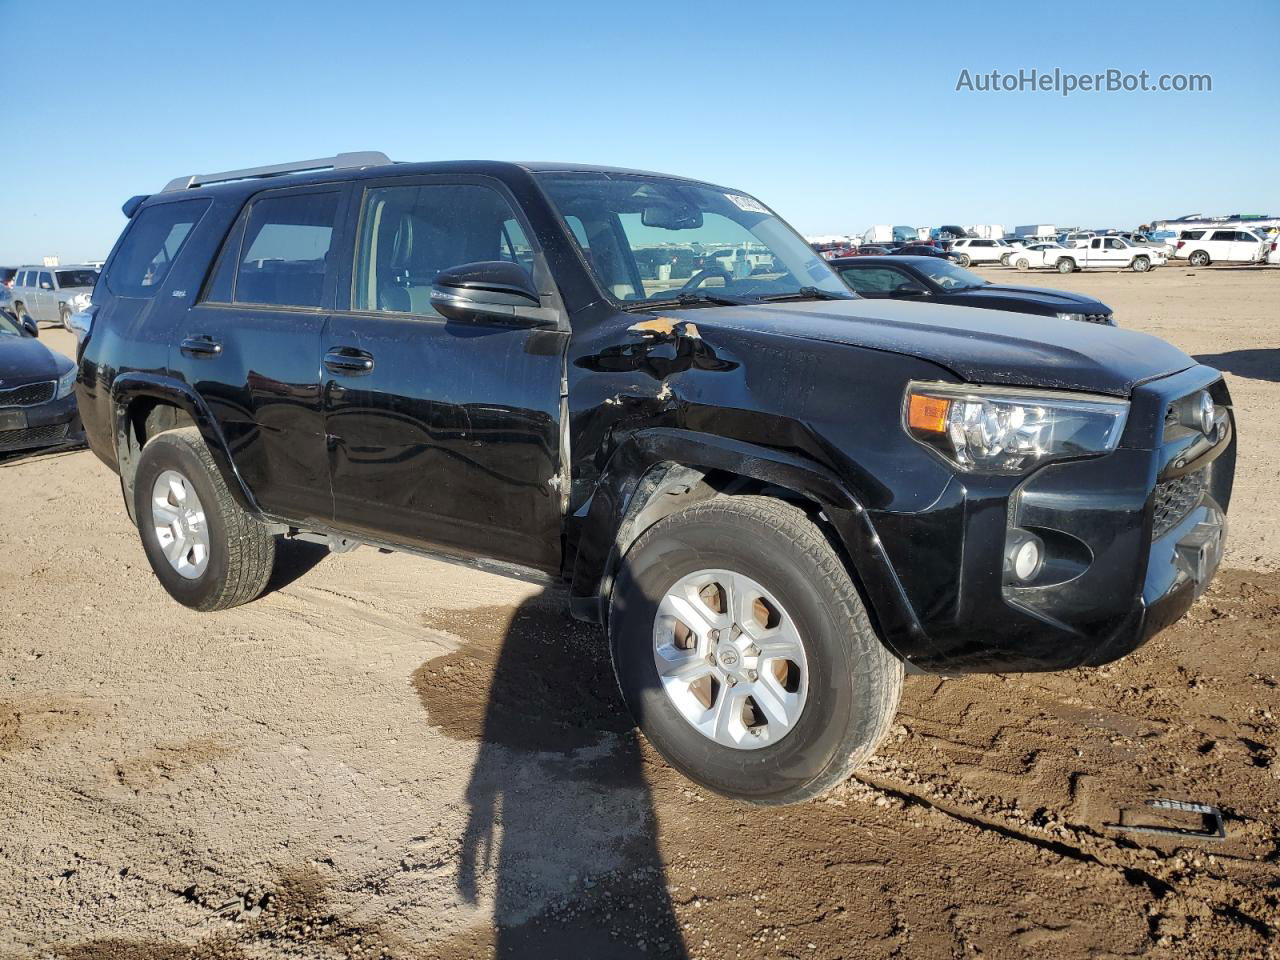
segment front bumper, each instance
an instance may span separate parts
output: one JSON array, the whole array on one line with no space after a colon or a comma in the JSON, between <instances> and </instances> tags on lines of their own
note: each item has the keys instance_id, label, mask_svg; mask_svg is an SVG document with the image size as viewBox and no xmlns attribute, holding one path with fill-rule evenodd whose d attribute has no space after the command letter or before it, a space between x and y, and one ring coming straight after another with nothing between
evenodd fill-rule
<instances>
[{"instance_id":1,"label":"front bumper","mask_svg":"<svg viewBox=\"0 0 1280 960\"><path fill-rule=\"evenodd\" d=\"M1227 388L1216 370L1199 367L1139 387L1133 394L1128 425L1117 450L1104 457L1047 465L1025 478L956 477L925 515L871 517L919 624L890 638L895 650L916 670L939 673L1040 671L1101 664L1125 655L1180 618L1213 578L1222 557L1235 463L1234 421ZM1200 434L1169 439L1164 417L1172 402L1207 388L1223 413L1211 439ZM1004 568L1012 531L1027 531L1041 539L1048 561L1031 582L1018 584Z\"/></svg>"},{"instance_id":2,"label":"front bumper","mask_svg":"<svg viewBox=\"0 0 1280 960\"><path fill-rule=\"evenodd\" d=\"M33 406L0 408L0 453L19 451L83 443L84 437L74 392L64 398Z\"/></svg>"}]
</instances>

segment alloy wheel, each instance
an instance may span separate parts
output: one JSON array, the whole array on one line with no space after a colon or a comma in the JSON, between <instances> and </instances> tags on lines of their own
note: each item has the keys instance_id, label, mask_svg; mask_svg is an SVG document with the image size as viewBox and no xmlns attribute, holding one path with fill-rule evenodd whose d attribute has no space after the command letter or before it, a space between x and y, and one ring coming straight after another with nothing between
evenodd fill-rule
<instances>
[{"instance_id":1,"label":"alloy wheel","mask_svg":"<svg viewBox=\"0 0 1280 960\"><path fill-rule=\"evenodd\" d=\"M762 585L742 574L724 570L700 570L683 577L669 588L658 607L653 630L654 661L664 692L681 716L697 731L717 744L736 749L757 749L777 742L794 728L804 708L808 689L807 657L797 626L780 602Z\"/></svg>"},{"instance_id":2,"label":"alloy wheel","mask_svg":"<svg viewBox=\"0 0 1280 960\"><path fill-rule=\"evenodd\" d=\"M186 477L174 470L163 470L153 483L151 508L153 533L166 559L176 572L188 579L198 579L204 572L209 562L210 540L204 509L194 488Z\"/></svg>"}]
</instances>

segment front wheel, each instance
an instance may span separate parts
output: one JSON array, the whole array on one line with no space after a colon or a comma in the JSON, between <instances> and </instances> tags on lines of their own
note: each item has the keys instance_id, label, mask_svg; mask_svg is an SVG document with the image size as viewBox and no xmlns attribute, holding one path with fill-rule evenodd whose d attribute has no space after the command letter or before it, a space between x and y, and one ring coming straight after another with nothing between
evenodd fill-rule
<instances>
[{"instance_id":1,"label":"front wheel","mask_svg":"<svg viewBox=\"0 0 1280 960\"><path fill-rule=\"evenodd\" d=\"M838 555L816 525L798 507L769 497L745 496L712 499L668 516L646 531L627 553L611 599L609 626L615 670L624 699L644 734L674 767L708 789L753 804L781 804L812 798L844 780L870 755L887 730L899 700L904 668L878 639L859 596Z\"/></svg>"},{"instance_id":2,"label":"front wheel","mask_svg":"<svg viewBox=\"0 0 1280 960\"><path fill-rule=\"evenodd\" d=\"M265 589L274 564L275 538L262 523L235 503L196 427L160 432L146 443L141 453L133 487L135 517L149 563L166 591L178 602L201 611L224 609L253 600Z\"/></svg>"},{"instance_id":3,"label":"front wheel","mask_svg":"<svg viewBox=\"0 0 1280 960\"><path fill-rule=\"evenodd\" d=\"M1149 258L1144 256L1140 256L1135 258L1132 264L1132 271L1140 273L1147 272L1151 266Z\"/></svg>"},{"instance_id":4,"label":"front wheel","mask_svg":"<svg viewBox=\"0 0 1280 960\"><path fill-rule=\"evenodd\" d=\"M1075 262L1069 258L1062 258L1056 263L1057 271L1061 274L1071 274L1075 269Z\"/></svg>"}]
</instances>

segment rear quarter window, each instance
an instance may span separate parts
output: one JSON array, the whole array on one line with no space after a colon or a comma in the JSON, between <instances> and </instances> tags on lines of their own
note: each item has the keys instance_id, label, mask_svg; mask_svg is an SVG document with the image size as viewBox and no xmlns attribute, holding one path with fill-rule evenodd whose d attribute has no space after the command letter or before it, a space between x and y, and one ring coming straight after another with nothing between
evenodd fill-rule
<instances>
[{"instance_id":1,"label":"rear quarter window","mask_svg":"<svg viewBox=\"0 0 1280 960\"><path fill-rule=\"evenodd\" d=\"M133 218L107 272L105 284L112 294L123 297L150 298L159 290L195 227L210 205L208 199L192 199L145 207Z\"/></svg>"}]
</instances>

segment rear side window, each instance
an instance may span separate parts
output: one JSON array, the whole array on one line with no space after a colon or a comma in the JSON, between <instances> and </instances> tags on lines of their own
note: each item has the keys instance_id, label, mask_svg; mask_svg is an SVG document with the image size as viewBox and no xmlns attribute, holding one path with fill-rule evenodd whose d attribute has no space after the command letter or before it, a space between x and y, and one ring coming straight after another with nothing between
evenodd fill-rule
<instances>
[{"instance_id":1,"label":"rear side window","mask_svg":"<svg viewBox=\"0 0 1280 960\"><path fill-rule=\"evenodd\" d=\"M1215 231L1211 239L1215 241L1234 241L1236 237L1235 231Z\"/></svg>"},{"instance_id":2,"label":"rear side window","mask_svg":"<svg viewBox=\"0 0 1280 960\"><path fill-rule=\"evenodd\" d=\"M910 280L908 276L890 268L863 268L853 267L842 272L842 277L852 286L855 291L861 294L888 293Z\"/></svg>"},{"instance_id":3,"label":"rear side window","mask_svg":"<svg viewBox=\"0 0 1280 960\"><path fill-rule=\"evenodd\" d=\"M340 197L338 191L266 197L254 202L246 227L235 281L234 298L235 302L315 308L321 307L324 282Z\"/></svg>"},{"instance_id":4,"label":"rear side window","mask_svg":"<svg viewBox=\"0 0 1280 960\"><path fill-rule=\"evenodd\" d=\"M108 289L117 296L150 298L158 291L195 225L208 208L210 201L193 199L144 207L134 218L112 262L106 281Z\"/></svg>"}]
</instances>

